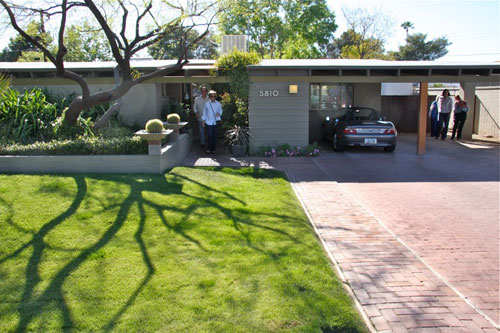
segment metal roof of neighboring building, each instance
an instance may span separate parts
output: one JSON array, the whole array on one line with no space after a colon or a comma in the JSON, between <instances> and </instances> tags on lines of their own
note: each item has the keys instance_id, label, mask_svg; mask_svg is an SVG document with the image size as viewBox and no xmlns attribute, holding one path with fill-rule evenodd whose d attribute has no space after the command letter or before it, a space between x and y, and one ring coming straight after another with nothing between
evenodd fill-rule
<instances>
[{"instance_id":1,"label":"metal roof of neighboring building","mask_svg":"<svg viewBox=\"0 0 500 333\"><path fill-rule=\"evenodd\" d=\"M0 62L0 70L15 71L55 71L55 66L50 62ZM104 62L65 62L64 64L66 69L80 71L93 71L112 70L118 63L111 61L106 61ZM177 60L163 60L141 59L131 59L131 67L139 69L152 70L160 69L165 66L177 64ZM208 68L213 66L215 62L214 60L199 60L190 60L188 64L183 67L196 69L201 68Z\"/></svg>"}]
</instances>

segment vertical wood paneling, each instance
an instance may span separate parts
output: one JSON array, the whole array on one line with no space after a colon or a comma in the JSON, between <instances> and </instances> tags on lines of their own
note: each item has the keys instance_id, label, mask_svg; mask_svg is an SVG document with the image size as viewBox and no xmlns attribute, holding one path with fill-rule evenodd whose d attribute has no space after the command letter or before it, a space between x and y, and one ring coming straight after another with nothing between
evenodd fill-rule
<instances>
[{"instance_id":1,"label":"vertical wood paneling","mask_svg":"<svg viewBox=\"0 0 500 333\"><path fill-rule=\"evenodd\" d=\"M288 143L294 145L308 145L309 103L309 83L287 82L260 82L252 84L249 93L249 124L253 137L251 140L252 149L257 149L263 145L275 145ZM298 85L298 94L289 94L289 84L294 84ZM267 92L271 92L271 96L261 96L260 91Z\"/></svg>"}]
</instances>

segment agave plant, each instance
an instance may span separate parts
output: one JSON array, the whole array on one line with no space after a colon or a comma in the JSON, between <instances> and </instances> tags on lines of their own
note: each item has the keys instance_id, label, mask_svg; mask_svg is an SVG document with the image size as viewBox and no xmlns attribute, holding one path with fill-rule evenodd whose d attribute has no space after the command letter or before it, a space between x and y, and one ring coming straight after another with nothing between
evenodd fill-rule
<instances>
[{"instance_id":1,"label":"agave plant","mask_svg":"<svg viewBox=\"0 0 500 333\"><path fill-rule=\"evenodd\" d=\"M230 145L246 145L249 143L249 139L251 136L250 132L248 127L244 126L234 125L228 129L225 133L225 141Z\"/></svg>"}]
</instances>

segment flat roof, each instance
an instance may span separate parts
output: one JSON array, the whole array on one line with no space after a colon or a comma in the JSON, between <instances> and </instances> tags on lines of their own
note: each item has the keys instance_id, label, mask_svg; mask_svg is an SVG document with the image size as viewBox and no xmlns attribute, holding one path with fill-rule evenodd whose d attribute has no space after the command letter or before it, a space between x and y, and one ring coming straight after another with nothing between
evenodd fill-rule
<instances>
[{"instance_id":1,"label":"flat roof","mask_svg":"<svg viewBox=\"0 0 500 333\"><path fill-rule=\"evenodd\" d=\"M420 69L425 68L448 68L452 67L471 68L475 67L486 68L500 68L500 62L485 62L445 61L436 60L434 61L392 61L373 59L264 59L259 64L248 66L249 69L264 69L275 68L286 69L340 69L344 68L363 69L368 69L372 68L377 69L411 69L416 68Z\"/></svg>"},{"instance_id":2,"label":"flat roof","mask_svg":"<svg viewBox=\"0 0 500 333\"><path fill-rule=\"evenodd\" d=\"M441 80L465 80L472 81L480 77L481 80L496 81L500 79L500 62L477 62L455 61L391 61L371 59L264 59L259 64L247 66L251 76L272 79L278 77L329 77L333 79L346 78L364 80L368 77L381 82L390 81L405 81L426 78L432 81ZM55 66L49 62L0 62L0 71L10 73L19 78L48 78L55 77ZM93 77L112 77L116 62L65 62L65 67L69 70ZM215 68L215 60L191 59L182 69L162 78L177 77L210 77L209 70ZM177 60L153 60L149 58L131 60L131 67L144 72L151 72L177 63Z\"/></svg>"}]
</instances>

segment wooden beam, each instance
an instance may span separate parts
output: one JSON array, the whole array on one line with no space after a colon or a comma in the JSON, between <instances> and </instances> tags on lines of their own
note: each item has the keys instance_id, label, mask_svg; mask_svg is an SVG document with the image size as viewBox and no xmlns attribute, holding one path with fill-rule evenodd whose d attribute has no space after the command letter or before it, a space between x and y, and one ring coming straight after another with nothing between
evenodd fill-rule
<instances>
[{"instance_id":1,"label":"wooden beam","mask_svg":"<svg viewBox=\"0 0 500 333\"><path fill-rule=\"evenodd\" d=\"M427 112L428 90L428 82L420 82L420 103L418 120L417 143L417 155L421 155L425 154L425 149L427 118Z\"/></svg>"}]
</instances>

